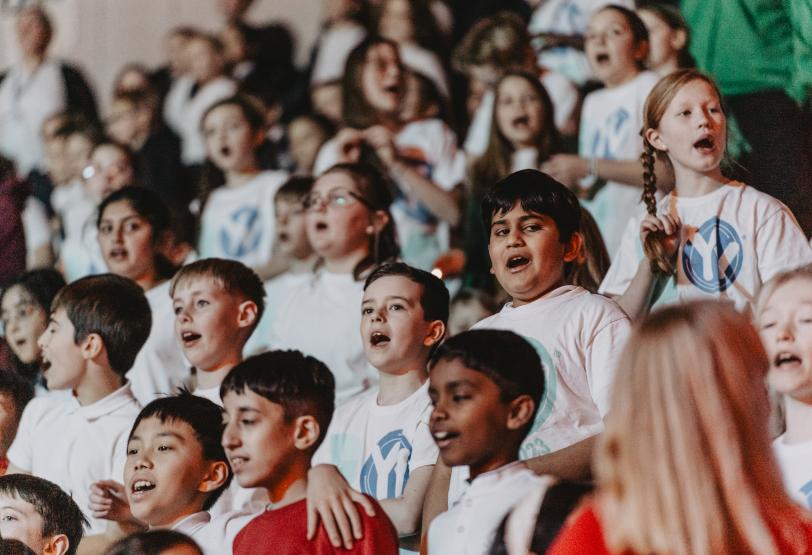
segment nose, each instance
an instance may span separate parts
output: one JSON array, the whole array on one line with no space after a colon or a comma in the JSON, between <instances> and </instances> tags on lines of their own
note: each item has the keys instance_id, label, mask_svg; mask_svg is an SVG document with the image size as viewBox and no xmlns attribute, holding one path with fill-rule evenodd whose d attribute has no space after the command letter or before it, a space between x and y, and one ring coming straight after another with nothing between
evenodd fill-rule
<instances>
[{"instance_id":1,"label":"nose","mask_svg":"<svg viewBox=\"0 0 812 555\"><path fill-rule=\"evenodd\" d=\"M443 403L442 399L438 399L435 403L432 412L430 416L430 425L433 425L439 422L445 421L448 417L448 414L444 403Z\"/></svg>"},{"instance_id":2,"label":"nose","mask_svg":"<svg viewBox=\"0 0 812 555\"><path fill-rule=\"evenodd\" d=\"M47 343L47 335L49 330L47 329L38 337L37 342L37 344L40 349L44 349L46 347Z\"/></svg>"},{"instance_id":3,"label":"nose","mask_svg":"<svg viewBox=\"0 0 812 555\"><path fill-rule=\"evenodd\" d=\"M794 339L794 335L792 325L788 323L782 323L777 325L776 330L776 341L790 341Z\"/></svg>"},{"instance_id":4,"label":"nose","mask_svg":"<svg viewBox=\"0 0 812 555\"><path fill-rule=\"evenodd\" d=\"M520 246L524 244L520 229L518 226L511 229L508 236L508 246Z\"/></svg>"},{"instance_id":5,"label":"nose","mask_svg":"<svg viewBox=\"0 0 812 555\"><path fill-rule=\"evenodd\" d=\"M240 445L239 435L235 431L233 422L230 422L225 425L223 433L221 442L222 446L226 449L234 449Z\"/></svg>"},{"instance_id":6,"label":"nose","mask_svg":"<svg viewBox=\"0 0 812 555\"><path fill-rule=\"evenodd\" d=\"M151 460L145 455L147 455L146 451L141 451L137 456L134 462L134 470L147 469L152 468L153 465Z\"/></svg>"}]
</instances>

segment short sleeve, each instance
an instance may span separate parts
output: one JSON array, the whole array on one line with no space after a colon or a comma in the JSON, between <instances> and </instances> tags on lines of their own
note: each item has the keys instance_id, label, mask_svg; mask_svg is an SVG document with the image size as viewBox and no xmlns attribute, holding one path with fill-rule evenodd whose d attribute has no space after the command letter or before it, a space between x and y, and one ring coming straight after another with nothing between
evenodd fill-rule
<instances>
[{"instance_id":1,"label":"short sleeve","mask_svg":"<svg viewBox=\"0 0 812 555\"><path fill-rule=\"evenodd\" d=\"M607 322L597 329L588 346L586 361L587 380L591 396L603 418L607 414L609 406L609 396L621 353L625 346L631 332L631 324L629 319L617 306L610 314L605 316ZM615 304L607 299L607 303Z\"/></svg>"},{"instance_id":2,"label":"short sleeve","mask_svg":"<svg viewBox=\"0 0 812 555\"><path fill-rule=\"evenodd\" d=\"M430 432L428 425L428 416L431 412L427 412L423 415L427 418L421 418L417 425L411 457L409 463L409 469L410 473L421 467L436 464L439 454L439 450Z\"/></svg>"},{"instance_id":3,"label":"short sleeve","mask_svg":"<svg viewBox=\"0 0 812 555\"><path fill-rule=\"evenodd\" d=\"M761 282L765 283L778 273L800 267L812 263L812 249L803 232L788 208L782 205L780 210L768 217L756 232L755 241L755 246L758 262L758 270Z\"/></svg>"},{"instance_id":4,"label":"short sleeve","mask_svg":"<svg viewBox=\"0 0 812 555\"><path fill-rule=\"evenodd\" d=\"M629 221L622 237L620 245L599 289L599 293L605 295L621 295L625 293L636 273L642 256L642 248L639 241L639 222L636 218Z\"/></svg>"},{"instance_id":5,"label":"short sleeve","mask_svg":"<svg viewBox=\"0 0 812 555\"><path fill-rule=\"evenodd\" d=\"M10 464L21 470L31 471L33 467L33 447L31 441L35 436L35 424L41 411L39 400L35 399L28 404L24 410L20 420L15 438L7 453Z\"/></svg>"}]
</instances>

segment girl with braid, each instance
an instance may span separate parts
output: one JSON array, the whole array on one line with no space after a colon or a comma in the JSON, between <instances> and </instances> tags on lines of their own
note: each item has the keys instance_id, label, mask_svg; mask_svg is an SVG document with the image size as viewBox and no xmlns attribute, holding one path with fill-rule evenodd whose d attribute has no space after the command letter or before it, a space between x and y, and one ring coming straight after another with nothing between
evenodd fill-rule
<instances>
[{"instance_id":1,"label":"girl with braid","mask_svg":"<svg viewBox=\"0 0 812 555\"><path fill-rule=\"evenodd\" d=\"M730 180L722 173L721 164L725 155L727 135L726 116L716 84L707 76L695 70L683 69L664 77L651 91L644 106L643 123L644 152L641 157L643 167L645 216L632 219L627 226L618 252L599 290L603 294L613 295L633 320L645 315L653 305L669 304L697 297L713 297L730 301L740 310L748 312L761 285L778 273L812 262L812 251L793 215L781 202L742 183ZM657 178L653 168L657 159L671 165L675 180L675 189L658 202L655 197Z\"/></svg>"}]
</instances>

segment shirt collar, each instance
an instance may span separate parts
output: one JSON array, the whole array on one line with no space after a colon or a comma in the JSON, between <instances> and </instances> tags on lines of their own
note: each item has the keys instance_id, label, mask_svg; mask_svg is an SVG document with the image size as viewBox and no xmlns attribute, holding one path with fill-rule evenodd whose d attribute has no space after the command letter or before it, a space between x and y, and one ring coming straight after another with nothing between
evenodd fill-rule
<instances>
[{"instance_id":1,"label":"shirt collar","mask_svg":"<svg viewBox=\"0 0 812 555\"><path fill-rule=\"evenodd\" d=\"M131 389L130 383L126 381L125 385L101 399L89 405L81 406L75 396L71 396L69 403L69 413L75 413L80 415L89 421L91 421L115 412L129 404L132 404L136 402Z\"/></svg>"},{"instance_id":2,"label":"shirt collar","mask_svg":"<svg viewBox=\"0 0 812 555\"><path fill-rule=\"evenodd\" d=\"M177 531L185 534L190 535L197 531L211 521L211 514L207 511L201 511L185 517L171 526L171 530Z\"/></svg>"}]
</instances>

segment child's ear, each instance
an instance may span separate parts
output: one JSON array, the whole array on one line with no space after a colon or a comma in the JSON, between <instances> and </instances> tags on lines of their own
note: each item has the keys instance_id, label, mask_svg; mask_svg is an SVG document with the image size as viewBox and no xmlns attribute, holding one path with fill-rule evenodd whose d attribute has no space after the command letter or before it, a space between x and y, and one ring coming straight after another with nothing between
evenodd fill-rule
<instances>
[{"instance_id":1,"label":"child's ear","mask_svg":"<svg viewBox=\"0 0 812 555\"><path fill-rule=\"evenodd\" d=\"M667 152L668 148L662 140L659 133L656 129L650 128L645 130L644 135L645 139L656 149L663 152Z\"/></svg>"},{"instance_id":2,"label":"child's ear","mask_svg":"<svg viewBox=\"0 0 812 555\"><path fill-rule=\"evenodd\" d=\"M95 333L90 333L80 344L83 357L86 360L91 360L96 358L103 354L106 354L106 349L103 340L99 334Z\"/></svg>"},{"instance_id":3,"label":"child's ear","mask_svg":"<svg viewBox=\"0 0 812 555\"><path fill-rule=\"evenodd\" d=\"M70 545L68 537L64 534L58 534L51 537L46 541L42 551L43 555L64 555L70 551Z\"/></svg>"},{"instance_id":4,"label":"child's ear","mask_svg":"<svg viewBox=\"0 0 812 555\"><path fill-rule=\"evenodd\" d=\"M389 215L385 211L381 210L377 210L372 213L370 217L370 223L365 232L369 235L373 235L377 232L381 232L389 222Z\"/></svg>"},{"instance_id":5,"label":"child's ear","mask_svg":"<svg viewBox=\"0 0 812 555\"><path fill-rule=\"evenodd\" d=\"M310 415L305 415L297 418L294 425L294 445L298 450L303 451L307 450L318 441L321 433L320 425L314 416Z\"/></svg>"},{"instance_id":6,"label":"child's ear","mask_svg":"<svg viewBox=\"0 0 812 555\"><path fill-rule=\"evenodd\" d=\"M527 425L532 420L536 405L536 402L528 395L521 395L510 402L510 409L507 422L507 428L513 430L517 430Z\"/></svg>"},{"instance_id":7,"label":"child's ear","mask_svg":"<svg viewBox=\"0 0 812 555\"><path fill-rule=\"evenodd\" d=\"M687 40L687 34L685 29L678 29L673 32L671 40L671 47L675 50L679 51L683 50L686 46Z\"/></svg>"},{"instance_id":8,"label":"child's ear","mask_svg":"<svg viewBox=\"0 0 812 555\"><path fill-rule=\"evenodd\" d=\"M565 262L572 262L578 259L584 245L583 235L579 232L574 232L566 244L563 258Z\"/></svg>"},{"instance_id":9,"label":"child's ear","mask_svg":"<svg viewBox=\"0 0 812 555\"><path fill-rule=\"evenodd\" d=\"M207 474L201 481L198 486L198 491L206 493L215 491L225 483L229 475L229 469L228 464L224 461L215 461L210 464Z\"/></svg>"},{"instance_id":10,"label":"child's ear","mask_svg":"<svg viewBox=\"0 0 812 555\"><path fill-rule=\"evenodd\" d=\"M435 320L430 323L425 335L423 342L424 346L429 347L433 346L442 340L446 332L446 326L441 320Z\"/></svg>"},{"instance_id":11,"label":"child's ear","mask_svg":"<svg viewBox=\"0 0 812 555\"><path fill-rule=\"evenodd\" d=\"M258 307L254 301L247 300L239 304L238 326L241 328L252 326L256 321L258 313Z\"/></svg>"}]
</instances>

